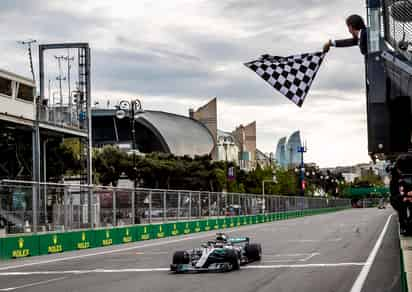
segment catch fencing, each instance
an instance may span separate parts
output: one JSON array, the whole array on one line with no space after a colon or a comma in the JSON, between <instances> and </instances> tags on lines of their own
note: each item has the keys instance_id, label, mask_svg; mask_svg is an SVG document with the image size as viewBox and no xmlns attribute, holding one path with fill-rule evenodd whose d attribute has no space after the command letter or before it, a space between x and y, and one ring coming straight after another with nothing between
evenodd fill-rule
<instances>
[{"instance_id":1,"label":"catch fencing","mask_svg":"<svg viewBox=\"0 0 412 292\"><path fill-rule=\"evenodd\" d=\"M382 14L384 33L385 40L393 46L396 50L400 49L405 52L412 43L412 0L383 0L382 3L383 9Z\"/></svg>"},{"instance_id":2,"label":"catch fencing","mask_svg":"<svg viewBox=\"0 0 412 292\"><path fill-rule=\"evenodd\" d=\"M26 181L15 181L3 180L0 184L0 230L3 226L3 235L20 233L57 232L96 228L125 226L139 224L147 224L196 220L204 218L219 218L229 216L239 216L281 212L343 207L350 207L350 200L319 197L282 196L230 193L176 190L163 190L138 188L134 189L99 186L72 185L68 184L38 183Z\"/></svg>"}]
</instances>

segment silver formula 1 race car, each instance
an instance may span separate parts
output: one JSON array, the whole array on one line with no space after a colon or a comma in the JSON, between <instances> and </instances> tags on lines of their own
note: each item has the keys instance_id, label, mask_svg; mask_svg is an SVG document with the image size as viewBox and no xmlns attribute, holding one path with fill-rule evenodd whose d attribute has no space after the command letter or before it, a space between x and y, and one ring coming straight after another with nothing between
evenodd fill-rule
<instances>
[{"instance_id":1,"label":"silver formula 1 race car","mask_svg":"<svg viewBox=\"0 0 412 292\"><path fill-rule=\"evenodd\" d=\"M262 249L260 244L250 243L250 239L246 237L229 238L223 233L217 233L215 240L202 244L202 247L184 251L176 251L173 256L173 260L170 268L172 272L180 273L191 272L206 272L210 271L221 272L226 272L239 269L241 265L260 260L262 253Z\"/></svg>"}]
</instances>

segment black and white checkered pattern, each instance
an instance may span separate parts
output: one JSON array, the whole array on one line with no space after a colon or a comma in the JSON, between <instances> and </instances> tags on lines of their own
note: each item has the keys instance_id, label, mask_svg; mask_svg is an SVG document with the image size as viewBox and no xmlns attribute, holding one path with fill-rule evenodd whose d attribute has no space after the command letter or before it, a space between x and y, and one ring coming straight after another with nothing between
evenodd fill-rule
<instances>
[{"instance_id":1,"label":"black and white checkered pattern","mask_svg":"<svg viewBox=\"0 0 412 292\"><path fill-rule=\"evenodd\" d=\"M246 63L244 64L257 74L298 106L302 106L304 100L307 94L319 68L326 54L319 52L315 53L309 53L284 57L268 55L263 55L257 60Z\"/></svg>"}]
</instances>

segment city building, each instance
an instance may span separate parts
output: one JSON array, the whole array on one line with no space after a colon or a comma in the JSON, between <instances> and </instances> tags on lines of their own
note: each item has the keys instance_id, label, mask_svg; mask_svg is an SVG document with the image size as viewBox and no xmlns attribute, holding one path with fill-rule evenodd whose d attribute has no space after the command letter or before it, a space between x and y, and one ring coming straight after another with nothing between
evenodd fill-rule
<instances>
[{"instance_id":1,"label":"city building","mask_svg":"<svg viewBox=\"0 0 412 292\"><path fill-rule=\"evenodd\" d=\"M334 174L341 174L345 177L345 181L350 182L354 182L356 178L368 175L372 173L380 176L385 183L389 182L389 175L387 172L387 167L389 164L389 162L383 161L378 161L375 163L372 162L368 163L360 163L355 165L349 166L340 166L329 168L322 168L323 172L329 171Z\"/></svg>"},{"instance_id":2,"label":"city building","mask_svg":"<svg viewBox=\"0 0 412 292\"><path fill-rule=\"evenodd\" d=\"M233 135L230 133L219 130L217 132L218 135L216 149L216 160L221 161L227 161L232 162L238 165L239 163L239 147Z\"/></svg>"},{"instance_id":3,"label":"city building","mask_svg":"<svg viewBox=\"0 0 412 292\"><path fill-rule=\"evenodd\" d=\"M261 166L260 167L264 168L269 167L273 165L274 161L273 153L263 153L261 150L257 149L256 150L256 163Z\"/></svg>"},{"instance_id":4,"label":"city building","mask_svg":"<svg viewBox=\"0 0 412 292\"><path fill-rule=\"evenodd\" d=\"M169 153L179 156L187 155L193 157L197 155L211 155L214 150L215 146L214 138L212 132L202 123L194 119L179 115L160 111L145 110L138 113L135 119L136 147L139 152L144 153L158 152ZM127 150L132 149L131 121L128 116L121 119L116 118L116 108L108 109L94 108L92 111L92 120L93 130L92 134L94 147L102 147L105 145L117 145L121 148Z\"/></svg>"},{"instance_id":5,"label":"city building","mask_svg":"<svg viewBox=\"0 0 412 292\"><path fill-rule=\"evenodd\" d=\"M253 122L245 126L241 125L231 132L219 130L217 124L217 99L214 98L196 110L189 109L189 117L205 125L213 135L216 146L212 154L212 159L219 161L230 161L235 163L242 169L247 171L256 168L256 122Z\"/></svg>"},{"instance_id":6,"label":"city building","mask_svg":"<svg viewBox=\"0 0 412 292\"><path fill-rule=\"evenodd\" d=\"M282 137L278 142L275 155L276 163L277 161L278 165L285 168L288 167L288 162L286 152L287 147L286 142L286 137Z\"/></svg>"},{"instance_id":7,"label":"city building","mask_svg":"<svg viewBox=\"0 0 412 292\"><path fill-rule=\"evenodd\" d=\"M203 106L199 108L195 111L193 109L189 109L189 116L190 118L198 121L205 125L207 127L211 133L215 141L217 141L218 132L217 127L217 100L218 99L214 98L213 99Z\"/></svg>"},{"instance_id":8,"label":"city building","mask_svg":"<svg viewBox=\"0 0 412 292\"><path fill-rule=\"evenodd\" d=\"M280 138L278 142L275 155L277 163L282 167L287 168L292 168L300 165L301 161L301 154L297 151L302 145L302 143L300 135L300 131L296 131L291 134L286 141L286 137Z\"/></svg>"},{"instance_id":9,"label":"city building","mask_svg":"<svg viewBox=\"0 0 412 292\"><path fill-rule=\"evenodd\" d=\"M295 131L289 138L287 143L287 147L286 148L288 160L288 164L290 167L294 167L300 165L301 161L301 155L298 151L302 145L300 134L300 131Z\"/></svg>"},{"instance_id":10,"label":"city building","mask_svg":"<svg viewBox=\"0 0 412 292\"><path fill-rule=\"evenodd\" d=\"M245 126L241 125L235 129L232 133L235 139L239 146L239 165L241 169L250 170L256 168L256 123L255 121Z\"/></svg>"}]
</instances>

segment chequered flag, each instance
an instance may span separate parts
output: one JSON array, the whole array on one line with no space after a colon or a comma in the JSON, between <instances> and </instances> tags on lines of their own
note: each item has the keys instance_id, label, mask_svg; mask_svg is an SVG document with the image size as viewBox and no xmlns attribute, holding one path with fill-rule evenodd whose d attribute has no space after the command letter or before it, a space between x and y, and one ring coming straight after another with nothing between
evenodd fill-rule
<instances>
[{"instance_id":1,"label":"chequered flag","mask_svg":"<svg viewBox=\"0 0 412 292\"><path fill-rule=\"evenodd\" d=\"M285 57L283 57L268 55L263 55L257 60L246 63L244 64L263 79L297 105L301 107L319 68L326 54L320 52L310 53Z\"/></svg>"}]
</instances>

